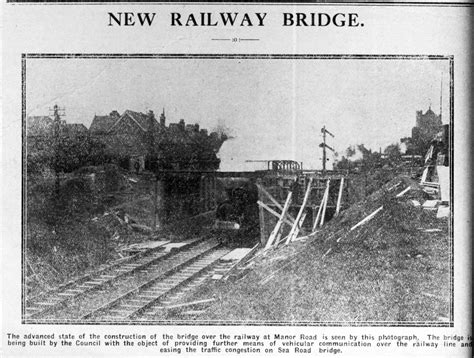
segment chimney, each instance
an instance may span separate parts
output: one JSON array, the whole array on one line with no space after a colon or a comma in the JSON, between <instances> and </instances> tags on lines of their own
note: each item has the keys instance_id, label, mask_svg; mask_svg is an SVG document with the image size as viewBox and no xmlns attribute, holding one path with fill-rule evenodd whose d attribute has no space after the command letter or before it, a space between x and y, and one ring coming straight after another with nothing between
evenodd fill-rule
<instances>
[{"instance_id":1,"label":"chimney","mask_svg":"<svg viewBox=\"0 0 474 358\"><path fill-rule=\"evenodd\" d=\"M180 119L179 124L179 128L184 131L185 129L185 123L184 119Z\"/></svg>"},{"instance_id":2,"label":"chimney","mask_svg":"<svg viewBox=\"0 0 474 358\"><path fill-rule=\"evenodd\" d=\"M120 116L120 115L117 110L112 110L114 111L110 112L109 116L113 118L119 118Z\"/></svg>"}]
</instances>

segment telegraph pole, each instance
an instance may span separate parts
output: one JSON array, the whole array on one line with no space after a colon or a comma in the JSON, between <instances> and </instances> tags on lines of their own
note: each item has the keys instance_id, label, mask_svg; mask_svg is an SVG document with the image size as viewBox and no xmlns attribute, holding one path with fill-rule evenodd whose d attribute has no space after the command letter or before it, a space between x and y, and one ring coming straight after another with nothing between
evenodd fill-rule
<instances>
[{"instance_id":1,"label":"telegraph pole","mask_svg":"<svg viewBox=\"0 0 474 358\"><path fill-rule=\"evenodd\" d=\"M323 150L322 165L323 174L327 173L326 172L326 165L327 159L326 148L327 148L334 152L334 149L328 145L326 143L326 135L328 134L332 137L334 138L334 135L330 132L327 130L325 126L324 125L321 129L321 131L323 135L323 142L318 146L322 147Z\"/></svg>"},{"instance_id":2,"label":"telegraph pole","mask_svg":"<svg viewBox=\"0 0 474 358\"><path fill-rule=\"evenodd\" d=\"M60 181L59 173L60 165L60 158L61 154L60 151L62 150L61 145L61 116L65 116L65 108L60 108L55 104L52 110L50 107L49 109L53 114L54 117L53 122L53 146L55 157L54 167L55 173L55 190L57 195L59 195Z\"/></svg>"}]
</instances>

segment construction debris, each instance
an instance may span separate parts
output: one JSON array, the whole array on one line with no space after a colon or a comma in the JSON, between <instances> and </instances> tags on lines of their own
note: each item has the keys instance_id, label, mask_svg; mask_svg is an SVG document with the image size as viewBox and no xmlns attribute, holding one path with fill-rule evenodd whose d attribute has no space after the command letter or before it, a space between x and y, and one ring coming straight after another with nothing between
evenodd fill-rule
<instances>
[{"instance_id":1,"label":"construction debris","mask_svg":"<svg viewBox=\"0 0 474 358\"><path fill-rule=\"evenodd\" d=\"M223 261L227 261L240 260L246 256L252 249L253 248L238 248L233 250L224 256L219 260Z\"/></svg>"},{"instance_id":2,"label":"construction debris","mask_svg":"<svg viewBox=\"0 0 474 358\"><path fill-rule=\"evenodd\" d=\"M200 305L213 302L217 300L214 298L209 298L211 299L206 299L198 300L190 302L187 302L179 304L167 306L164 308L169 309L173 309L191 306L196 305Z\"/></svg>"},{"instance_id":3,"label":"construction debris","mask_svg":"<svg viewBox=\"0 0 474 358\"><path fill-rule=\"evenodd\" d=\"M153 249L167 244L171 241L168 240L164 240L166 241L146 241L144 242L131 244L121 248L121 251L134 252L141 251L145 251L149 249Z\"/></svg>"},{"instance_id":4,"label":"construction debris","mask_svg":"<svg viewBox=\"0 0 474 358\"><path fill-rule=\"evenodd\" d=\"M375 215L383 209L383 206L379 207L379 208L369 215L352 227L351 227L350 231L351 231L362 225L373 218Z\"/></svg>"},{"instance_id":5,"label":"construction debris","mask_svg":"<svg viewBox=\"0 0 474 358\"><path fill-rule=\"evenodd\" d=\"M401 197L411 189L411 188L409 185L408 187L398 194L396 195L397 199L399 197Z\"/></svg>"},{"instance_id":6,"label":"construction debris","mask_svg":"<svg viewBox=\"0 0 474 358\"><path fill-rule=\"evenodd\" d=\"M438 209L436 217L439 218L449 217L450 213L450 209L449 206L440 206Z\"/></svg>"},{"instance_id":7,"label":"construction debris","mask_svg":"<svg viewBox=\"0 0 474 358\"><path fill-rule=\"evenodd\" d=\"M279 219L269 238L265 247L267 249L271 247L276 238L281 236L280 229L283 222L290 206L292 197L292 192L289 192L286 201Z\"/></svg>"},{"instance_id":8,"label":"construction debris","mask_svg":"<svg viewBox=\"0 0 474 358\"><path fill-rule=\"evenodd\" d=\"M427 200L423 203L422 207L425 209L430 210L436 210L436 206L440 203L439 202L438 200Z\"/></svg>"}]
</instances>

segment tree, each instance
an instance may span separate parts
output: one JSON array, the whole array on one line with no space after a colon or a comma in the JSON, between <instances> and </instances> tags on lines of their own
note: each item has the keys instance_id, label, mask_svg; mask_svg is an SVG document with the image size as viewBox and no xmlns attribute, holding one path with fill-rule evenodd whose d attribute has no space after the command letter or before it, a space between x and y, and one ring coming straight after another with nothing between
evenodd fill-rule
<instances>
[{"instance_id":1,"label":"tree","mask_svg":"<svg viewBox=\"0 0 474 358\"><path fill-rule=\"evenodd\" d=\"M393 164L397 164L401 162L402 156L400 146L398 143L394 143L396 144L391 144L384 149L384 153L387 157L388 161Z\"/></svg>"},{"instance_id":2,"label":"tree","mask_svg":"<svg viewBox=\"0 0 474 358\"><path fill-rule=\"evenodd\" d=\"M354 147L355 146L349 146L346 150L346 157L349 158L353 157L356 153L356 151Z\"/></svg>"}]
</instances>

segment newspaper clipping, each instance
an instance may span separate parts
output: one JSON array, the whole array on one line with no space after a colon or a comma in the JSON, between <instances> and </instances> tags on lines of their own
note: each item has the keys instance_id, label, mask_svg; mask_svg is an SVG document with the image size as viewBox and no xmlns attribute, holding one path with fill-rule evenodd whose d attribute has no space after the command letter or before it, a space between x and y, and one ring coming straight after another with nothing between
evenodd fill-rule
<instances>
[{"instance_id":1,"label":"newspaper clipping","mask_svg":"<svg viewBox=\"0 0 474 358\"><path fill-rule=\"evenodd\" d=\"M1 356L271 356L393 356L472 357L471 303L470 120L472 113L472 3L341 3L245 3L33 2L13 1L3 4L2 201L2 337Z\"/></svg>"}]
</instances>

